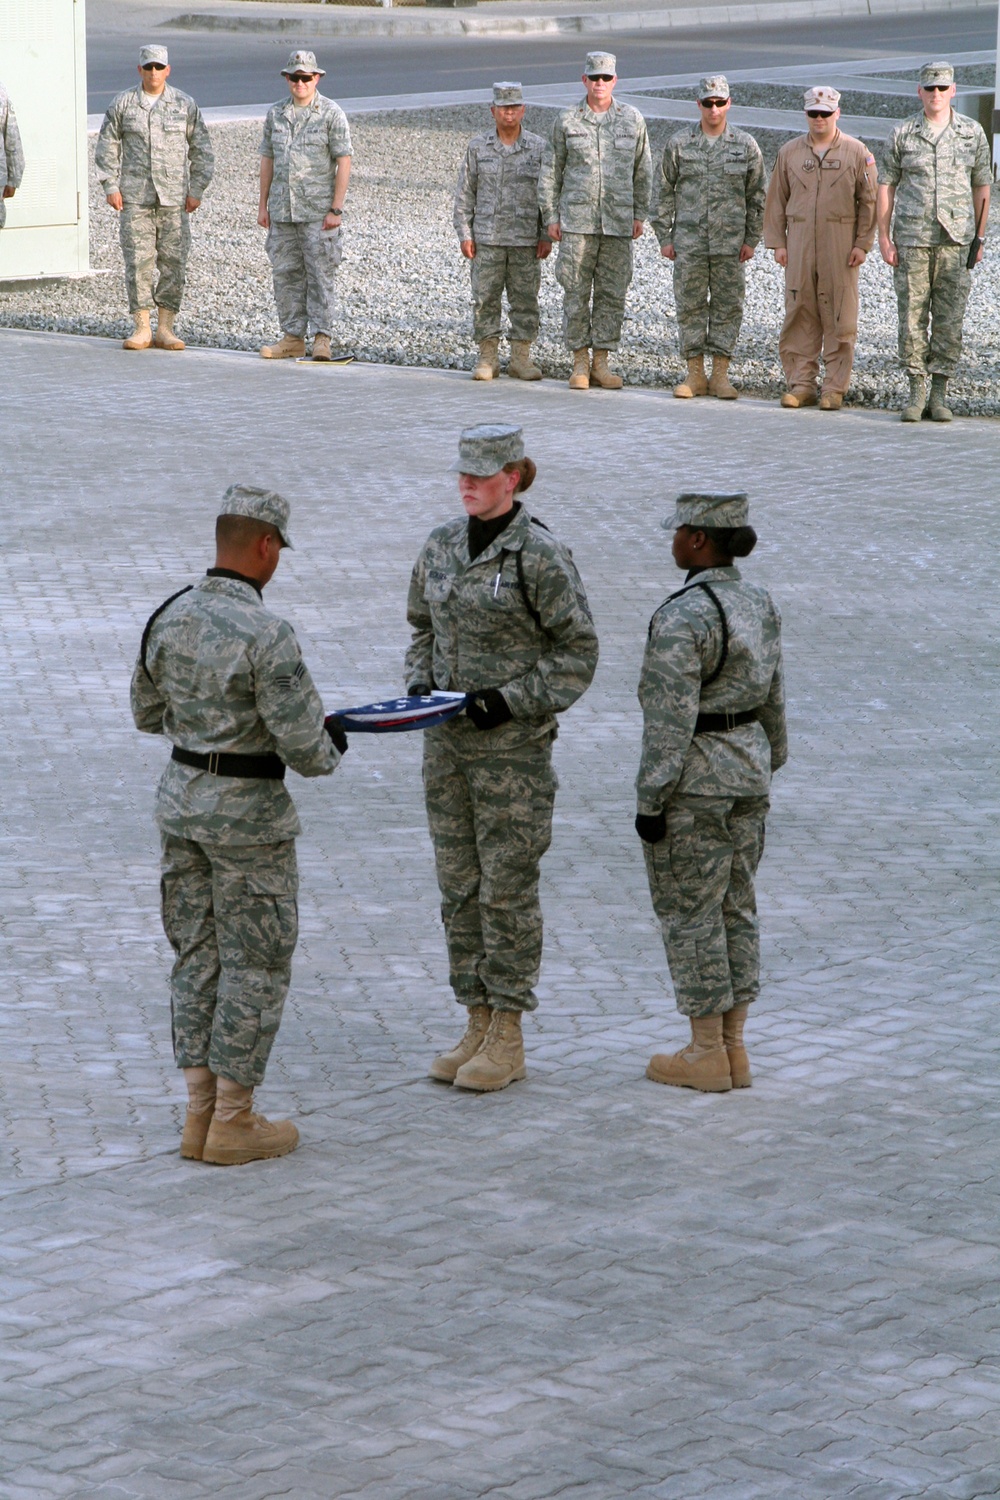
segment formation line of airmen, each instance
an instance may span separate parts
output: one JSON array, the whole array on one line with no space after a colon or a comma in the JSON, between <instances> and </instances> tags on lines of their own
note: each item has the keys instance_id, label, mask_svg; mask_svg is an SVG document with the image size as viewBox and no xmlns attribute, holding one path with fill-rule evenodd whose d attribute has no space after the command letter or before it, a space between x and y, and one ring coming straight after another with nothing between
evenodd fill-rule
<instances>
[{"instance_id":1,"label":"formation line of airmen","mask_svg":"<svg viewBox=\"0 0 1000 1500\"><path fill-rule=\"evenodd\" d=\"M624 383L608 362L619 345L635 244L648 217L673 274L680 348L688 368L674 396L737 398L728 372L744 317L745 267L762 239L785 272L785 316L778 343L786 384L782 406L838 410L848 389L858 328L858 272L878 234L881 254L892 268L899 311L899 356L910 380L903 421L951 421L946 389L958 362L972 267L982 256L993 170L982 126L954 111L954 69L944 61L924 65L917 90L923 110L894 129L879 186L873 153L840 130L838 90L818 85L803 93L807 132L781 147L770 182L757 141L729 123L730 87L722 73L703 76L696 90L700 119L669 138L655 180L645 121L636 109L615 99L616 58L608 52L590 52L582 76L585 98L556 116L549 141L525 129L522 85L503 81L493 87L492 126L470 140L458 175L453 218L461 253L470 264L477 381L499 376L504 294L509 308L510 377L532 381L543 378L530 353L538 332L542 264L557 243L556 277L563 291L563 339L574 360L569 387L617 389ZM109 204L119 212L129 305L136 324L124 347L183 349L172 325L183 293L190 220L211 180L213 163L207 130L194 100L170 87L167 49L148 45L139 54L140 85L114 99L101 128L96 164ZM281 338L260 351L266 359L303 358L311 335L313 360L350 359L331 350L336 270L343 256L342 228L352 159L351 133L342 109L317 91L323 73L312 51L296 50L282 69L290 96L268 110L261 145L258 221L266 230ZM155 336L149 324L153 305L160 310Z\"/></svg>"},{"instance_id":2,"label":"formation line of airmen","mask_svg":"<svg viewBox=\"0 0 1000 1500\"><path fill-rule=\"evenodd\" d=\"M175 956L170 983L174 1054L189 1089L181 1155L226 1166L287 1154L300 1139L292 1121L270 1122L252 1108L280 1024L297 936L296 811L284 784L287 766L307 777L330 775L349 746L339 719L326 714L289 624L266 610L261 596L290 540L288 501L267 489L235 484L226 492L216 524L216 565L156 608L144 629L130 688L136 726L173 744L155 799L162 858L162 920ZM454 997L466 1015L464 1034L430 1064L431 1078L476 1093L500 1090L527 1076L521 1018L534 1009L543 946L538 869L550 843L557 782L551 759L558 716L589 689L598 660L598 639L584 585L568 548L529 510L523 498L537 474L519 427L498 422L463 430L454 466L463 514L434 528L415 561L405 608L413 636L402 667L408 694L466 693L465 711L423 735L423 783ZM745 494L684 493L664 525L685 581L652 615L639 686L644 725L635 820L679 1010L690 1020L691 1040L678 1054L654 1054L645 1072L656 1082L714 1093L752 1085L743 1027L761 983L754 877L763 849L770 778L787 757L779 612L766 590L743 579L734 563L756 545Z\"/></svg>"}]
</instances>

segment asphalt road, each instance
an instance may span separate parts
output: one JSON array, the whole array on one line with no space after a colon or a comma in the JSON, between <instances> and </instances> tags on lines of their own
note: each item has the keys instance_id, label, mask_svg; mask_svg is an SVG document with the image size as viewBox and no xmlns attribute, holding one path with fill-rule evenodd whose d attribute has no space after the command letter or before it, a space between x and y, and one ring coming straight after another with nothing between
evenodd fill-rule
<instances>
[{"instance_id":1,"label":"asphalt road","mask_svg":"<svg viewBox=\"0 0 1000 1500\"><path fill-rule=\"evenodd\" d=\"M157 30L157 37L170 47L173 83L194 95L203 106L246 105L272 100L284 92L278 73L292 45L313 46L328 71L323 91L334 98L465 89L489 85L496 77L516 77L526 84L560 83L579 77L582 53L596 38L511 39L461 38L315 39L308 34L278 36ZM616 35L612 40L622 78L709 69L741 69L917 53L933 56L995 47L997 18L989 11L971 10L948 13L842 19L823 24L812 20L767 27L752 24L651 35ZM136 30L135 34L91 35L88 40L89 112L101 112L116 92L134 80L138 47L151 37Z\"/></svg>"}]
</instances>

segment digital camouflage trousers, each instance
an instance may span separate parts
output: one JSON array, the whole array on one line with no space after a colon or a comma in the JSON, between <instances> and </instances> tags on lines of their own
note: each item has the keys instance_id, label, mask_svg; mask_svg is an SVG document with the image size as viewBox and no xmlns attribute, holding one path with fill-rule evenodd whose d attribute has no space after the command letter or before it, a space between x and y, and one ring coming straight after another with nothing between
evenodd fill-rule
<instances>
[{"instance_id":1,"label":"digital camouflage trousers","mask_svg":"<svg viewBox=\"0 0 1000 1500\"><path fill-rule=\"evenodd\" d=\"M324 230L320 220L304 223L272 222L266 238L266 250L271 264L274 295L280 328L283 334L305 339L308 333L331 335L336 310L335 277L343 255L342 230Z\"/></svg>"},{"instance_id":2,"label":"digital camouflage trousers","mask_svg":"<svg viewBox=\"0 0 1000 1500\"><path fill-rule=\"evenodd\" d=\"M174 1057L179 1068L209 1066L213 1072L250 1088L262 1082L282 1014L298 932L297 897L298 883L295 840L255 846L209 845L164 834L162 838L161 897L163 928L176 956L170 980Z\"/></svg>"},{"instance_id":3,"label":"digital camouflage trousers","mask_svg":"<svg viewBox=\"0 0 1000 1500\"><path fill-rule=\"evenodd\" d=\"M542 262L537 259L536 246L510 247L477 244L475 257L470 263L473 306L473 330L476 343L499 337L502 331L502 294L506 291L509 311L511 340L533 342L537 337L539 326L539 294Z\"/></svg>"},{"instance_id":4,"label":"digital camouflage trousers","mask_svg":"<svg viewBox=\"0 0 1000 1500\"><path fill-rule=\"evenodd\" d=\"M539 896L539 863L550 845L556 783L549 744L521 747L511 755L484 756L482 752L466 752L449 737L430 731L425 738L423 774L428 821L433 843L449 959L450 981L457 1001L468 1006L487 1004L501 1010L531 1011L538 1005L533 990L540 971L543 925Z\"/></svg>"},{"instance_id":5,"label":"digital camouflage trousers","mask_svg":"<svg viewBox=\"0 0 1000 1500\"><path fill-rule=\"evenodd\" d=\"M685 359L706 355L731 356L739 336L745 303L745 268L736 255L712 256L679 252L674 263L673 282L681 356Z\"/></svg>"},{"instance_id":6,"label":"digital camouflage trousers","mask_svg":"<svg viewBox=\"0 0 1000 1500\"><path fill-rule=\"evenodd\" d=\"M141 206L126 203L119 216L119 236L124 260L126 285L130 313L162 307L179 312L185 285L187 264L190 246L190 217L183 207Z\"/></svg>"},{"instance_id":7,"label":"digital camouflage trousers","mask_svg":"<svg viewBox=\"0 0 1000 1500\"><path fill-rule=\"evenodd\" d=\"M564 233L559 244L556 278L564 291L563 330L566 346L571 350L587 347L608 350L616 349L620 341L626 296L633 274L632 243L629 238L596 234Z\"/></svg>"},{"instance_id":8,"label":"digital camouflage trousers","mask_svg":"<svg viewBox=\"0 0 1000 1500\"><path fill-rule=\"evenodd\" d=\"M963 319L972 281L972 272L966 268L968 246L948 244L932 247L898 247L898 266L892 268L898 307L899 359L910 374L938 374L950 377L955 372L961 355Z\"/></svg>"},{"instance_id":9,"label":"digital camouflage trousers","mask_svg":"<svg viewBox=\"0 0 1000 1500\"><path fill-rule=\"evenodd\" d=\"M753 879L764 848L765 818L769 804L768 797L726 798L681 795L673 797L666 808L667 835L658 845L643 844L653 908L661 925L678 1011L695 1018L724 1013L737 1004L753 1001L759 993L759 932Z\"/></svg>"}]
</instances>

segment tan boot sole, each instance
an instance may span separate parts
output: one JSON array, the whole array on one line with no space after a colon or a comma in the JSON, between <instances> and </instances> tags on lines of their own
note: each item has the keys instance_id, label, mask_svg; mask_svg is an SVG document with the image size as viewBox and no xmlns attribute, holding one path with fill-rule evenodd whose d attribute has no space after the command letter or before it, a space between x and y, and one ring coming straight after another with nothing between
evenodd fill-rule
<instances>
[{"instance_id":1,"label":"tan boot sole","mask_svg":"<svg viewBox=\"0 0 1000 1500\"><path fill-rule=\"evenodd\" d=\"M578 375L574 375L570 377L568 384L570 389L579 390L586 390L590 388L591 382L589 376Z\"/></svg>"},{"instance_id":2,"label":"tan boot sole","mask_svg":"<svg viewBox=\"0 0 1000 1500\"><path fill-rule=\"evenodd\" d=\"M652 1061L647 1065L646 1077L651 1080L664 1085L688 1088L705 1092L723 1092L730 1091L733 1085L730 1077L702 1082L697 1082L692 1079L682 1079L674 1077L667 1077L654 1067Z\"/></svg>"},{"instance_id":3,"label":"tan boot sole","mask_svg":"<svg viewBox=\"0 0 1000 1500\"><path fill-rule=\"evenodd\" d=\"M478 368L473 371L472 378L478 381L491 381L496 378L496 374L492 369L488 370L479 370Z\"/></svg>"},{"instance_id":4,"label":"tan boot sole","mask_svg":"<svg viewBox=\"0 0 1000 1500\"><path fill-rule=\"evenodd\" d=\"M187 347L184 342L178 339L173 339L169 341L156 335L153 340L153 347L168 351L179 351L183 350Z\"/></svg>"},{"instance_id":5,"label":"tan boot sole","mask_svg":"<svg viewBox=\"0 0 1000 1500\"><path fill-rule=\"evenodd\" d=\"M247 1164L253 1161L273 1159L293 1152L299 1144L298 1140L284 1147L264 1150L252 1148L223 1148L205 1149L201 1160L216 1165L236 1165Z\"/></svg>"},{"instance_id":6,"label":"tan boot sole","mask_svg":"<svg viewBox=\"0 0 1000 1500\"><path fill-rule=\"evenodd\" d=\"M134 351L145 350L151 348L153 344L152 336L144 341L137 341L131 338L123 341L122 348L126 350Z\"/></svg>"},{"instance_id":7,"label":"tan boot sole","mask_svg":"<svg viewBox=\"0 0 1000 1500\"><path fill-rule=\"evenodd\" d=\"M514 1082L523 1080L526 1076L526 1066L522 1065L519 1069L516 1069L500 1081L483 1083L475 1082L465 1082L458 1079L457 1074L454 1083L457 1087L472 1091L480 1092L499 1091Z\"/></svg>"}]
</instances>

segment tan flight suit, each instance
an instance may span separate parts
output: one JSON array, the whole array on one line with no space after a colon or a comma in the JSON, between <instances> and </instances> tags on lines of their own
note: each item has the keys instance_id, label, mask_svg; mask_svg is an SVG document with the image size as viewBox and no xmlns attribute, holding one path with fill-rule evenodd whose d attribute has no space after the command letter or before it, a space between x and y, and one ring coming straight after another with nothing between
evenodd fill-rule
<instances>
[{"instance_id":1,"label":"tan flight suit","mask_svg":"<svg viewBox=\"0 0 1000 1500\"><path fill-rule=\"evenodd\" d=\"M821 348L825 364L822 392L845 394L850 379L858 321L858 269L847 266L852 248L869 252L875 239L877 174L874 159L864 143L838 131L823 158L814 153L807 134L781 146L766 197L763 238L768 249L787 248L788 261L785 273L785 318L779 341L779 353L789 388L815 388Z\"/></svg>"}]
</instances>

